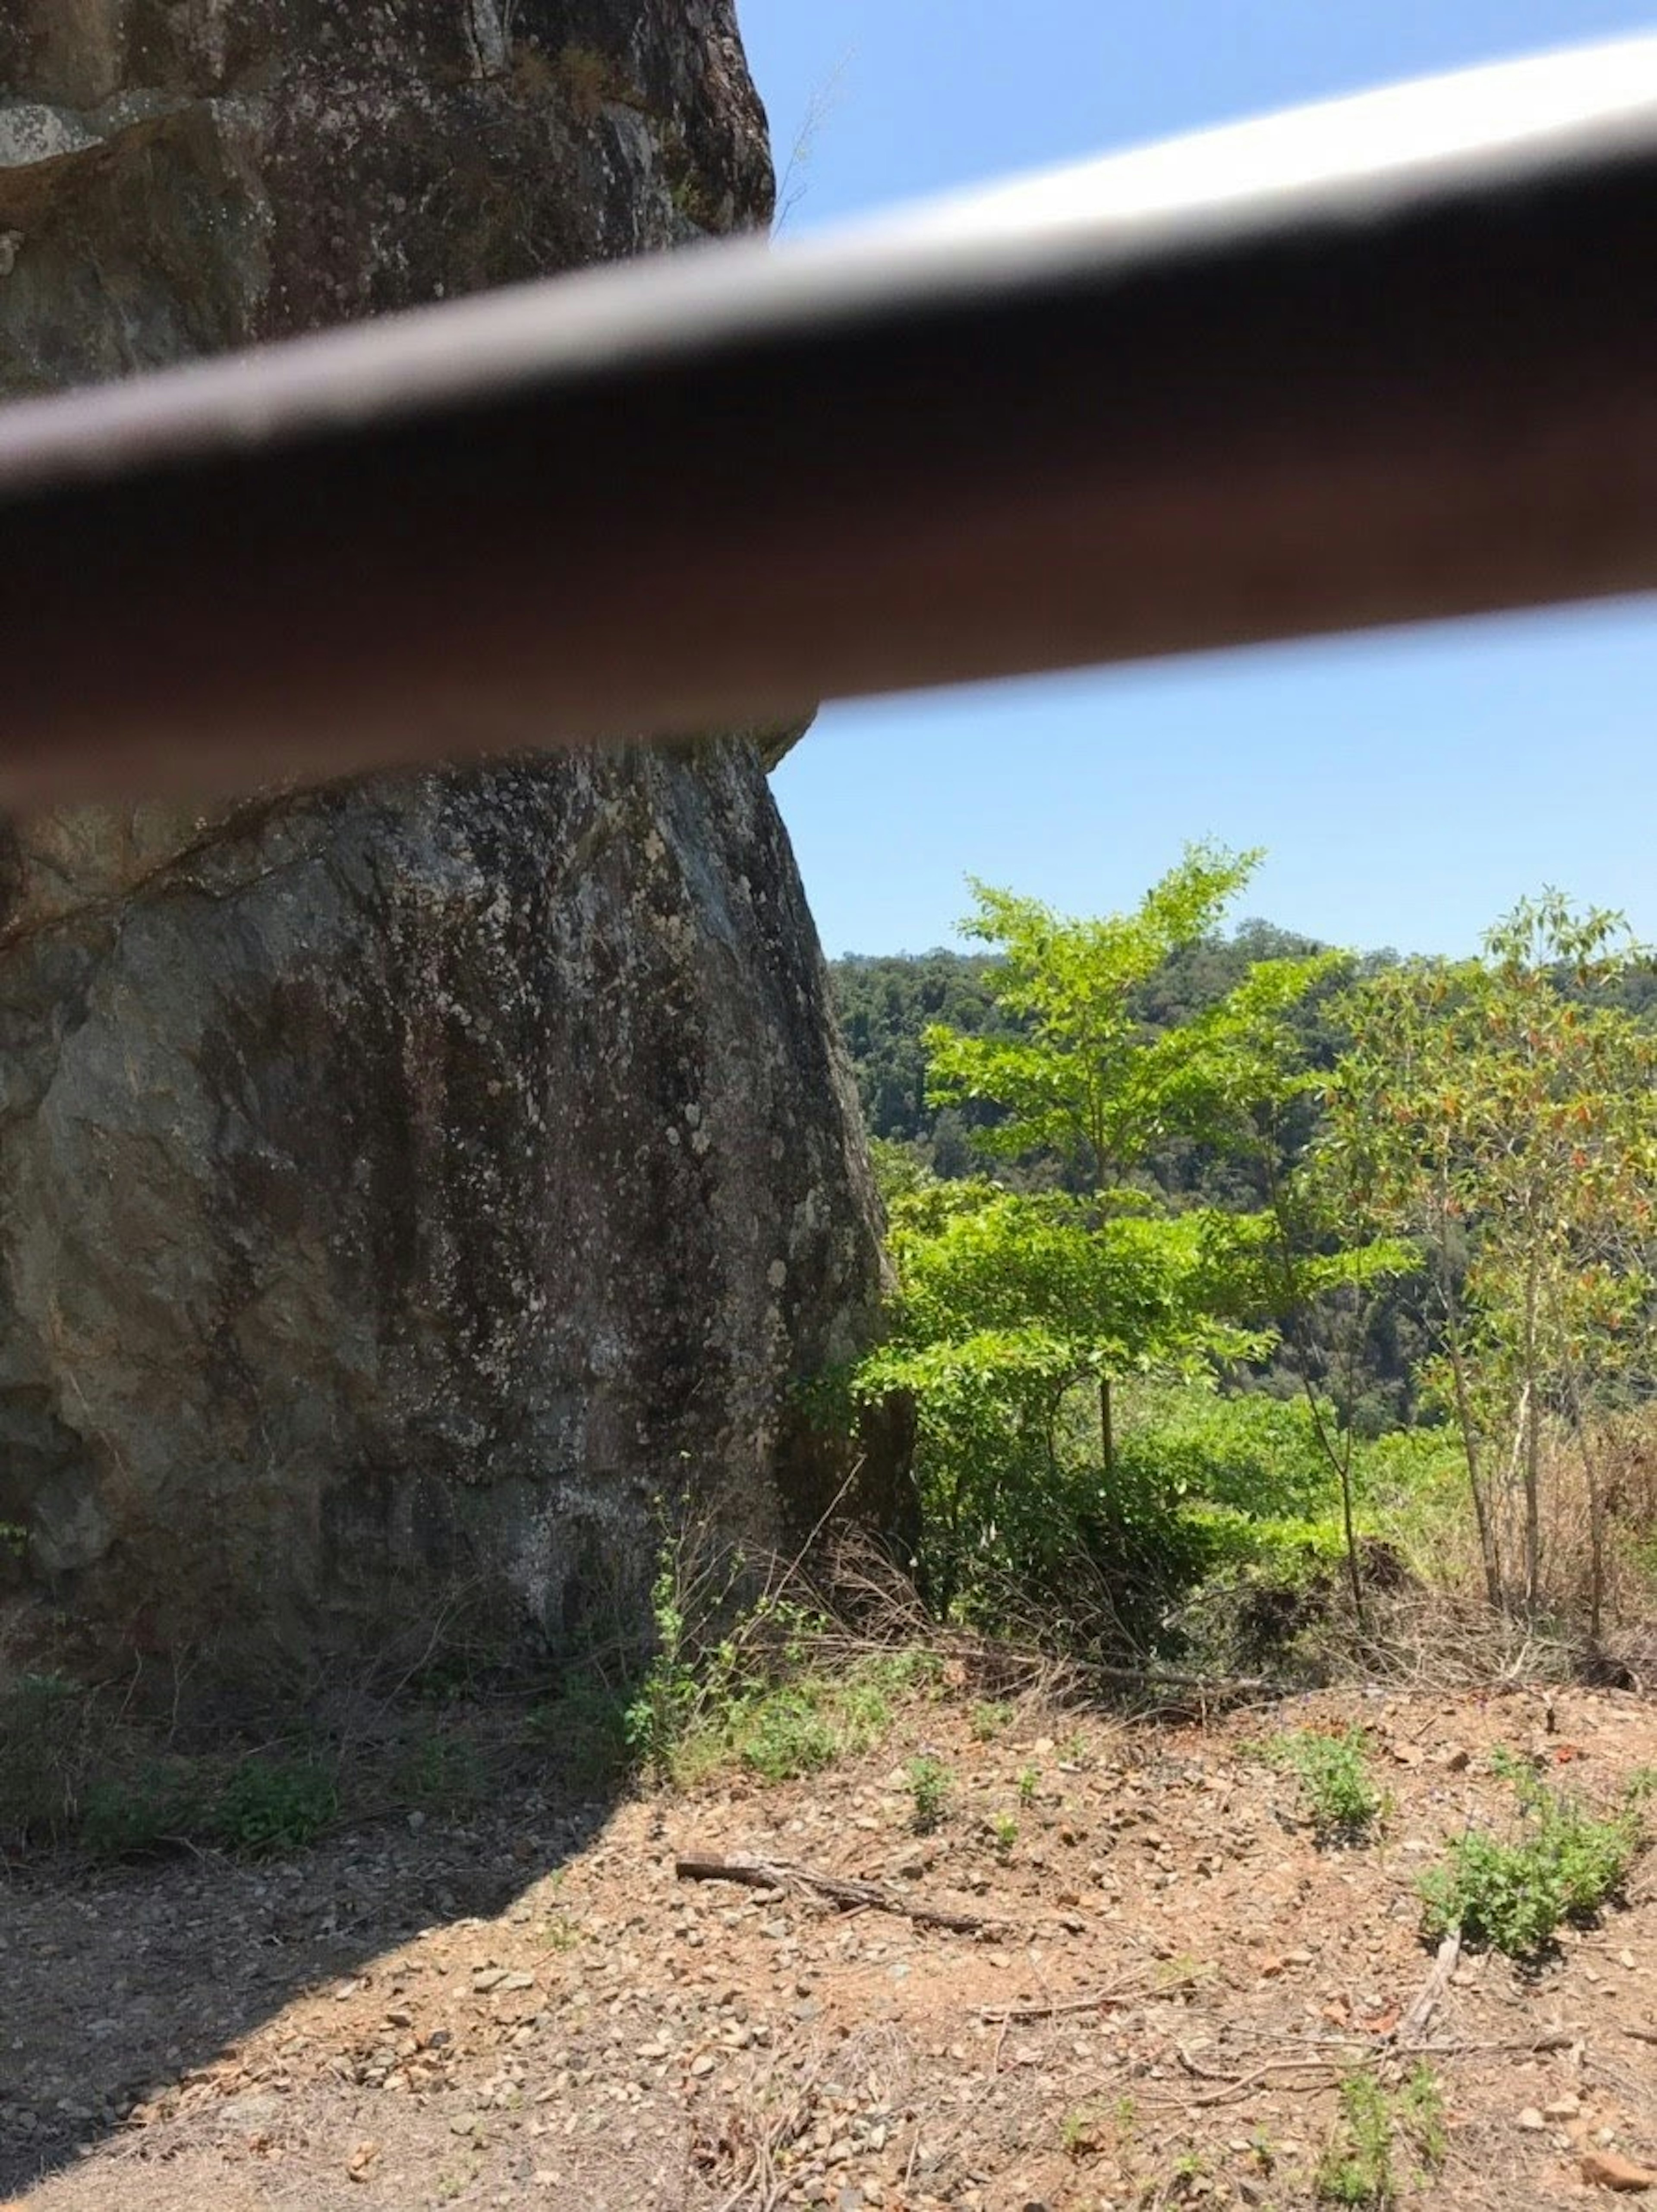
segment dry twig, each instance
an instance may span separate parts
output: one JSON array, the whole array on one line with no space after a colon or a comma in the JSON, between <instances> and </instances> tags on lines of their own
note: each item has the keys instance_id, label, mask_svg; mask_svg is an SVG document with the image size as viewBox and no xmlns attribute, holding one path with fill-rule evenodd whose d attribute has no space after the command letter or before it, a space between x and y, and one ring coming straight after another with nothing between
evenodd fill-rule
<instances>
[{"instance_id":1,"label":"dry twig","mask_svg":"<svg viewBox=\"0 0 1657 2212\"><path fill-rule=\"evenodd\" d=\"M755 1888L781 1891L798 1886L825 1897L841 1906L873 1909L909 1919L914 1925L973 1934L1005 1923L907 1900L879 1885L830 1875L792 1863L748 1860L682 1858L676 1861L675 1875L682 1881L724 1881Z\"/></svg>"},{"instance_id":2,"label":"dry twig","mask_svg":"<svg viewBox=\"0 0 1657 2212\"><path fill-rule=\"evenodd\" d=\"M1393 2039L1402 2048L1419 2039L1424 2033L1460 1960L1462 1934L1459 1926L1448 1932L1440 1943L1434 1964L1422 1989L1393 2032Z\"/></svg>"},{"instance_id":3,"label":"dry twig","mask_svg":"<svg viewBox=\"0 0 1657 2212\"><path fill-rule=\"evenodd\" d=\"M1240 2078L1214 2075L1201 2066L1183 2047L1177 2047L1181 2064L1198 2079L1217 2085L1205 2094L1183 2099L1169 2092L1166 2100L1189 2109L1205 2108L1233 2101L1257 2088L1275 2075L1314 2071L1320 2077L1314 2081L1285 2083L1285 2093L1308 2093L1324 2087L1339 2072L1333 2060L1312 2057L1286 2058L1267 2061Z\"/></svg>"},{"instance_id":4,"label":"dry twig","mask_svg":"<svg viewBox=\"0 0 1657 2212\"><path fill-rule=\"evenodd\" d=\"M1167 1980L1149 1984L1140 1979L1116 1984L1076 1998L1035 2004L980 2008L980 2017L987 2023L1028 2024L1047 2019L1090 2012L1106 2005L1142 1996L1156 1996L1196 1984L1203 1977L1193 1971Z\"/></svg>"}]
</instances>

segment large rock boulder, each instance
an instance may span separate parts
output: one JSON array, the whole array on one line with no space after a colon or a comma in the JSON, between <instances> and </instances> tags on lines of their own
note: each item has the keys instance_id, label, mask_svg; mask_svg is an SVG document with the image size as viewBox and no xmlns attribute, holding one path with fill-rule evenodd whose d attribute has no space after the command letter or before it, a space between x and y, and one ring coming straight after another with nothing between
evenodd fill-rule
<instances>
[{"instance_id":1,"label":"large rock boulder","mask_svg":"<svg viewBox=\"0 0 1657 2212\"><path fill-rule=\"evenodd\" d=\"M825 1507L845 1470L800 1411L798 1385L865 1330L881 1279L876 1205L812 927L755 741L739 736L665 750L549 757L266 797L228 810L100 809L14 822L0 832L0 1522L27 1530L27 1577L58 1607L143 1648L244 1649L271 1635L361 1641L461 1586L491 1591L556 1639L591 1606L634 1603L656 1540L652 1500L695 1488L728 1521L770 1539ZM17 0L0 14L0 395L46 389L764 220L772 187L764 126L724 0ZM890 1510L898 1455L871 1450L857 1480L866 1510Z\"/></svg>"}]
</instances>

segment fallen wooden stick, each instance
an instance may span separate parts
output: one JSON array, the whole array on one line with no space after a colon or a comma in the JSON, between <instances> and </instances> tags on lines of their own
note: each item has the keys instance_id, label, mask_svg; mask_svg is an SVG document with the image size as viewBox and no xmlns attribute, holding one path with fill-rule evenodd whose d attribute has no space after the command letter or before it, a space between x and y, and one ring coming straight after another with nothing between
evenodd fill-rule
<instances>
[{"instance_id":1,"label":"fallen wooden stick","mask_svg":"<svg viewBox=\"0 0 1657 2212\"><path fill-rule=\"evenodd\" d=\"M1159 1996L1193 1984L1202 1978L1193 1971L1163 1982L1148 1984L1142 1980L1120 1983L1077 1998L1032 2004L980 2008L980 2017L987 2023L1029 2024L1041 2020L1090 2012L1104 2005L1140 1996Z\"/></svg>"},{"instance_id":2,"label":"fallen wooden stick","mask_svg":"<svg viewBox=\"0 0 1657 2212\"><path fill-rule=\"evenodd\" d=\"M1461 1945L1461 1932L1459 1923L1442 1938L1433 1966L1419 1993L1393 2033L1393 2039L1402 2046L1411 2043L1423 2036L1459 1962Z\"/></svg>"},{"instance_id":3,"label":"fallen wooden stick","mask_svg":"<svg viewBox=\"0 0 1657 2212\"><path fill-rule=\"evenodd\" d=\"M982 1917L907 1901L900 1895L875 1884L819 1872L789 1863L742 1860L682 1858L676 1860L675 1873L679 1880L728 1881L756 1888L785 1890L793 1886L810 1889L845 1907L865 1907L908 1918L915 1925L974 1934L997 1923Z\"/></svg>"},{"instance_id":4,"label":"fallen wooden stick","mask_svg":"<svg viewBox=\"0 0 1657 2212\"><path fill-rule=\"evenodd\" d=\"M1205 2108L1231 2101L1256 2089L1274 2075L1290 2073L1315 2072L1321 2078L1314 2082L1284 2084L1285 2093L1296 2094L1327 2086L1327 2079L1339 2071L1332 2060L1312 2058L1284 2058L1266 2062L1243 2076L1234 2078L1211 2074L1182 2048L1176 2046L1181 2064L1197 2079L1217 2085L1199 2095L1184 2098L1170 2089L1160 2101L1174 2102L1185 2109Z\"/></svg>"}]
</instances>

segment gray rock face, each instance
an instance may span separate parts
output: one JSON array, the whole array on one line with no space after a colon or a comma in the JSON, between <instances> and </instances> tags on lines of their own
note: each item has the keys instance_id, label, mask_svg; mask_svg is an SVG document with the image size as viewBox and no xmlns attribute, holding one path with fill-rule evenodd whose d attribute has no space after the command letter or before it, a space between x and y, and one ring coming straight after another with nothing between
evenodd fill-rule
<instances>
[{"instance_id":1,"label":"gray rock face","mask_svg":"<svg viewBox=\"0 0 1657 2212\"><path fill-rule=\"evenodd\" d=\"M231 811L99 810L12 823L0 833L0 1522L26 1527L31 1583L139 1648L241 1645L271 1632L360 1639L461 1583L486 1584L554 1637L640 1587L654 1540L651 1498L695 1486L738 1523L772 1534L824 1506L844 1471L797 1410L796 1383L857 1340L880 1285L876 1205L814 934L754 738L657 752L555 758L270 797ZM744 69L728 0L22 0L0 30L0 394L52 387L765 218L771 184L762 116ZM869 1510L890 1510L899 1454L871 1450L859 1479Z\"/></svg>"}]
</instances>

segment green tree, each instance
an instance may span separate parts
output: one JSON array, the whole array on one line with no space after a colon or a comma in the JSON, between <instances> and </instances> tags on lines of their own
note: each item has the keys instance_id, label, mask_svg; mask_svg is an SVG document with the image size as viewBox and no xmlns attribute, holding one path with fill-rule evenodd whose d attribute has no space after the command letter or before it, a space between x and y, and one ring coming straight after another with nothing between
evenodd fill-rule
<instances>
[{"instance_id":1,"label":"green tree","mask_svg":"<svg viewBox=\"0 0 1657 2212\"><path fill-rule=\"evenodd\" d=\"M1199 1139L1221 1149L1258 1139L1266 1101L1299 1096L1280 1062L1296 1052L1286 1012L1325 970L1320 959L1255 963L1231 990L1184 1023L1162 1027L1147 1021L1140 1002L1146 981L1180 947L1212 931L1257 860L1198 845L1127 915L1083 921L980 884L968 932L998 948L988 980L1002 1022L927 1028L928 1093L934 1103L974 1115L974 1142L982 1152L1016 1163L1036 1152L1062 1164L1068 1188L1016 1191L992 1181L914 1185L894 1201L893 1242L900 1286L893 1336L859 1370L860 1391L911 1390L919 1407L924 1479L938 1555L935 1595L961 1586L977 1547L1038 1566L1047 1547L1058 1567L1078 1527L1123 1528L1137 1505L1119 1491L1112 1387L1125 1375L1186 1375L1264 1355L1273 1336L1260 1293L1276 1224L1269 1212L1171 1204L1146 1164L1174 1139ZM1084 1384L1097 1413L1092 1473L1077 1462L1066 1407Z\"/></svg>"},{"instance_id":2,"label":"green tree","mask_svg":"<svg viewBox=\"0 0 1657 2212\"><path fill-rule=\"evenodd\" d=\"M1597 1415L1639 1370L1653 1298L1654 1204L1657 1202L1657 1037L1627 1010L1632 975L1651 961L1617 914L1574 910L1557 892L1518 907L1490 933L1477 959L1415 961L1367 980L1345 1008L1354 1038L1329 1084L1324 1154L1353 1214L1415 1242L1425 1256L1436 1305L1438 1348L1430 1376L1458 1426L1490 1603L1506 1603L1513 1576L1502 1505L1509 1492L1520 1499L1520 1590L1532 1607L1541 1591L1545 1422L1559 1422L1581 1455L1592 1519L1591 1634L1598 1636L1603 1584L1603 1516L1595 1442Z\"/></svg>"},{"instance_id":3,"label":"green tree","mask_svg":"<svg viewBox=\"0 0 1657 2212\"><path fill-rule=\"evenodd\" d=\"M946 1608L962 1590L1004 1571L1051 1585L1072 1561L1077 1532L1120 1522L1133 1510L1108 1471L1077 1455L1065 1410L1072 1393L1113 1373L1188 1374L1260 1351L1263 1340L1225 1314L1233 1243L1205 1209L1165 1219L1132 1212L1098 1221L1084 1201L1065 1193L1017 1193L982 1180L915 1187L892 1201L891 1243L901 1288L892 1337L859 1367L857 1393L875 1400L895 1389L912 1394L917 1407L928 1536L924 1578L933 1602Z\"/></svg>"},{"instance_id":4,"label":"green tree","mask_svg":"<svg viewBox=\"0 0 1657 2212\"><path fill-rule=\"evenodd\" d=\"M1282 1353L1304 1394L1315 1442L1337 1485L1348 1577L1356 1617L1363 1622L1364 1601L1355 1499L1356 1407L1370 1311L1387 1286L1420 1265L1415 1249L1399 1237L1363 1233L1338 1177L1304 1142L1312 1124L1306 1109L1321 1099L1326 1076L1307 1061L1302 1015L1309 997L1350 966L1344 955L1326 951L1257 961L1223 1001L1195 1018L1188 1035L1207 1076L1211 1139L1230 1157L1250 1164L1264 1200L1259 1213L1231 1218L1233 1299L1271 1321Z\"/></svg>"},{"instance_id":5,"label":"green tree","mask_svg":"<svg viewBox=\"0 0 1657 2212\"><path fill-rule=\"evenodd\" d=\"M962 932L997 950L990 980L996 1006L1018 1025L1016 1031L968 1030L938 1023L926 1030L928 1098L939 1106L993 1108L997 1117L974 1133L981 1152L1013 1160L1039 1151L1058 1158L1089 1203L1069 1232L1095 1235L1103 1253L1121 1241L1117 1224L1142 1215L1134 1233L1141 1253L1166 1242L1169 1280L1189 1255L1146 1171L1148 1163L1176 1137L1229 1141L1248 1106L1238 1086L1265 1057L1268 1035L1254 1002L1276 992L1275 1004L1302 994L1319 969L1316 961L1264 962L1193 1019L1158 1030L1144 1018L1144 988L1175 953L1211 934L1261 857L1195 843L1131 912L1094 919L1061 916L1042 902L974 882L977 907ZM1160 1337L1120 1326L1097 1331L1095 1352L1101 1450L1108 1481L1114 1468L1114 1377L1161 1357Z\"/></svg>"}]
</instances>

